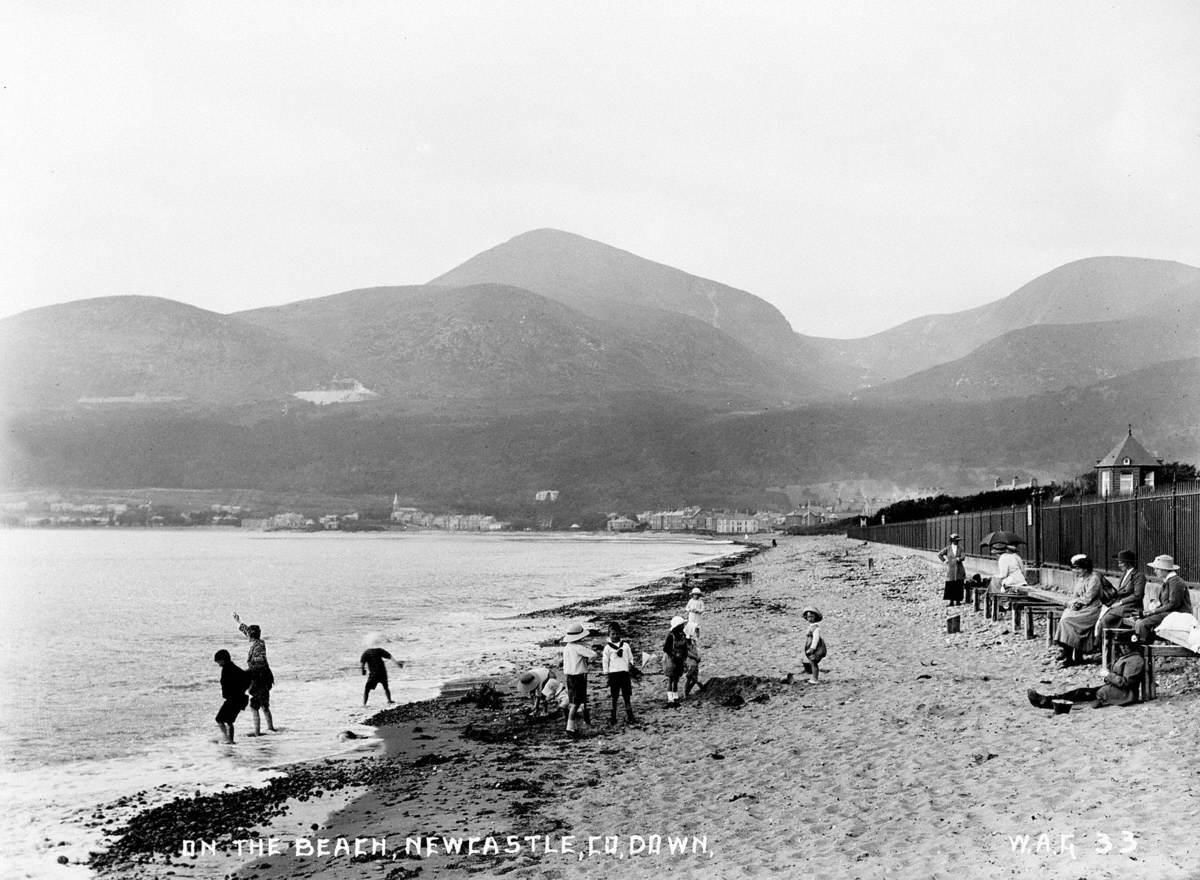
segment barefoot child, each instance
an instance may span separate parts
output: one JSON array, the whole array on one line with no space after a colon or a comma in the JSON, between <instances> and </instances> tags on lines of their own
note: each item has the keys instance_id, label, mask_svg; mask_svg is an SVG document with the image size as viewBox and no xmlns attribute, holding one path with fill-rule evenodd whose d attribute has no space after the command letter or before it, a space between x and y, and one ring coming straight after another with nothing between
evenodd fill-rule
<instances>
[{"instance_id":1,"label":"barefoot child","mask_svg":"<svg viewBox=\"0 0 1200 880\"><path fill-rule=\"evenodd\" d=\"M819 662L826 656L827 650L826 645L820 633L819 622L824 618L819 611L811 606L802 611L802 618L809 623L805 639L804 652L806 659L805 668L810 674L809 684L819 684Z\"/></svg>"},{"instance_id":2,"label":"barefoot child","mask_svg":"<svg viewBox=\"0 0 1200 880\"><path fill-rule=\"evenodd\" d=\"M249 684L249 674L232 662L231 656L227 650L221 649L215 653L214 660L221 668L221 676L220 680L223 702L215 718L226 744L234 744L234 723L238 714L247 706L248 698L245 693Z\"/></svg>"},{"instance_id":3,"label":"barefoot child","mask_svg":"<svg viewBox=\"0 0 1200 880\"><path fill-rule=\"evenodd\" d=\"M582 715L583 723L590 726L590 716L587 691L587 671L589 662L595 659L594 651L580 643L589 633L580 623L574 623L569 626L563 639L563 670L566 678L569 703L566 727L567 732L573 734L577 733L577 717Z\"/></svg>"},{"instance_id":4,"label":"barefoot child","mask_svg":"<svg viewBox=\"0 0 1200 880\"><path fill-rule=\"evenodd\" d=\"M634 719L631 707L631 667L633 663L633 652L629 643L623 639L620 624L612 622L609 629L609 641L604 647L602 655L602 668L607 677L611 701L609 724L616 725L618 697L623 698L627 722L632 723Z\"/></svg>"},{"instance_id":5,"label":"barefoot child","mask_svg":"<svg viewBox=\"0 0 1200 880\"><path fill-rule=\"evenodd\" d=\"M363 675L370 673L363 691L363 705L366 706L370 692L378 685L382 686L388 704L394 704L389 687L388 675L384 659L394 659L389 652L379 646L373 646L366 649L360 657L360 668ZM399 660L394 660L398 667L403 667L403 662Z\"/></svg>"},{"instance_id":6,"label":"barefoot child","mask_svg":"<svg viewBox=\"0 0 1200 880\"><path fill-rule=\"evenodd\" d=\"M260 711L265 718L268 731L276 732L270 708L270 691L273 685L273 675L267 661L265 644L261 637L260 626L243 624L238 613L234 611L233 618L239 625L239 631L249 639L249 645L246 670L250 677L249 704L254 716L254 733L249 736L261 736Z\"/></svg>"}]
</instances>

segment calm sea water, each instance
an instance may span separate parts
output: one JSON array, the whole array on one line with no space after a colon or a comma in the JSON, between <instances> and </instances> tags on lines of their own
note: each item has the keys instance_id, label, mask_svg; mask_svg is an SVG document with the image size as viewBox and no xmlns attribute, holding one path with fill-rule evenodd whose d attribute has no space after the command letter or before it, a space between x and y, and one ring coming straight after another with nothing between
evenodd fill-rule
<instances>
[{"instance_id":1,"label":"calm sea water","mask_svg":"<svg viewBox=\"0 0 1200 880\"><path fill-rule=\"evenodd\" d=\"M97 842L81 824L99 804L145 789L155 802L180 793L265 781L282 764L344 751L343 731L364 732L358 660L366 635L381 634L393 655L406 661L405 669L388 669L396 700L424 699L454 676L509 671L540 653L536 642L554 635L566 621L514 619L522 612L619 592L686 564L721 554L728 545L650 537L400 534L269 534L228 530L0 531L0 813L0 877L71 877L86 873L54 863L59 853L81 859ZM222 646L243 666L247 646L231 617L261 625L277 682L271 701L279 734L255 739L242 736L250 729L248 712L239 717L237 747L220 745L213 716L220 704L219 671L211 656ZM369 711L385 705L377 688Z\"/></svg>"}]
</instances>

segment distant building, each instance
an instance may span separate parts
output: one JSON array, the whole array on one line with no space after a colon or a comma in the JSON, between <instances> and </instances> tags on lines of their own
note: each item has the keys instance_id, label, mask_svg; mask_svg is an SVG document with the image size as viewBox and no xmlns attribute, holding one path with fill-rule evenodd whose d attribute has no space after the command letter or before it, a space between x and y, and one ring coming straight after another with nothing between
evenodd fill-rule
<instances>
[{"instance_id":1,"label":"distant building","mask_svg":"<svg viewBox=\"0 0 1200 880\"><path fill-rule=\"evenodd\" d=\"M1131 424L1127 436L1103 458L1096 463L1098 493L1102 496L1132 494L1139 486L1153 490L1162 467L1162 459L1151 454L1133 437Z\"/></svg>"},{"instance_id":2,"label":"distant building","mask_svg":"<svg viewBox=\"0 0 1200 880\"><path fill-rule=\"evenodd\" d=\"M611 532L628 532L636 530L638 526L637 521L624 516L618 516L608 520L606 528Z\"/></svg>"},{"instance_id":3,"label":"distant building","mask_svg":"<svg viewBox=\"0 0 1200 880\"><path fill-rule=\"evenodd\" d=\"M557 501L559 496L559 490L540 490L535 492L535 501L540 502L550 502Z\"/></svg>"}]
</instances>

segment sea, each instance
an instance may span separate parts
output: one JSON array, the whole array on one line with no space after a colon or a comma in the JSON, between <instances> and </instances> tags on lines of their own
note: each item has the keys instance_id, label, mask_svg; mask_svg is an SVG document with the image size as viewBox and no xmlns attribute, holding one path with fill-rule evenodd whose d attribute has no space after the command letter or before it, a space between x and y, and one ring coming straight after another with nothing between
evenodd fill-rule
<instances>
[{"instance_id":1,"label":"sea","mask_svg":"<svg viewBox=\"0 0 1200 880\"><path fill-rule=\"evenodd\" d=\"M521 618L523 613L618 593L729 551L729 542L659 536L429 533L273 533L216 529L0 529L0 877L90 877L81 864L100 843L100 830L86 825L101 807L107 828L125 817L111 804L137 792L149 806L182 795L264 783L290 763L374 747L378 741L361 721L386 705L380 688L364 711L359 658L367 642L377 642L406 665L388 669L396 701L430 698L448 681L465 676L511 674L547 652L537 644L560 633L570 620ZM221 703L215 651L224 647L243 666L247 645L232 617L260 625L276 680L271 700L278 733L254 739L249 711L238 717L236 746L223 745L213 717Z\"/></svg>"}]
</instances>

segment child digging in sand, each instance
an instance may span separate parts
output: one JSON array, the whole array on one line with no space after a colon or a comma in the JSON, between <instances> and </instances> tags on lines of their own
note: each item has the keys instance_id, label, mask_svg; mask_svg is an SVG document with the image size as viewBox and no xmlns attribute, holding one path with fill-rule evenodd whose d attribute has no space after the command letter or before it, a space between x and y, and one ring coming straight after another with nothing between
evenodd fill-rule
<instances>
[{"instance_id":1,"label":"child digging in sand","mask_svg":"<svg viewBox=\"0 0 1200 880\"><path fill-rule=\"evenodd\" d=\"M805 671L810 673L809 684L819 684L819 663L826 656L827 650L825 643L820 633L819 624L823 617L819 611L811 606L802 611L802 618L809 623L805 639L804 652L806 660L804 664Z\"/></svg>"},{"instance_id":2,"label":"child digging in sand","mask_svg":"<svg viewBox=\"0 0 1200 880\"><path fill-rule=\"evenodd\" d=\"M566 678L569 701L567 716L566 729L568 733L574 735L578 734L577 719L581 714L584 725L591 725L587 693L587 671L589 662L595 658L594 651L578 643L588 635L588 631L579 623L573 623L568 628L563 639L563 670Z\"/></svg>"}]
</instances>

